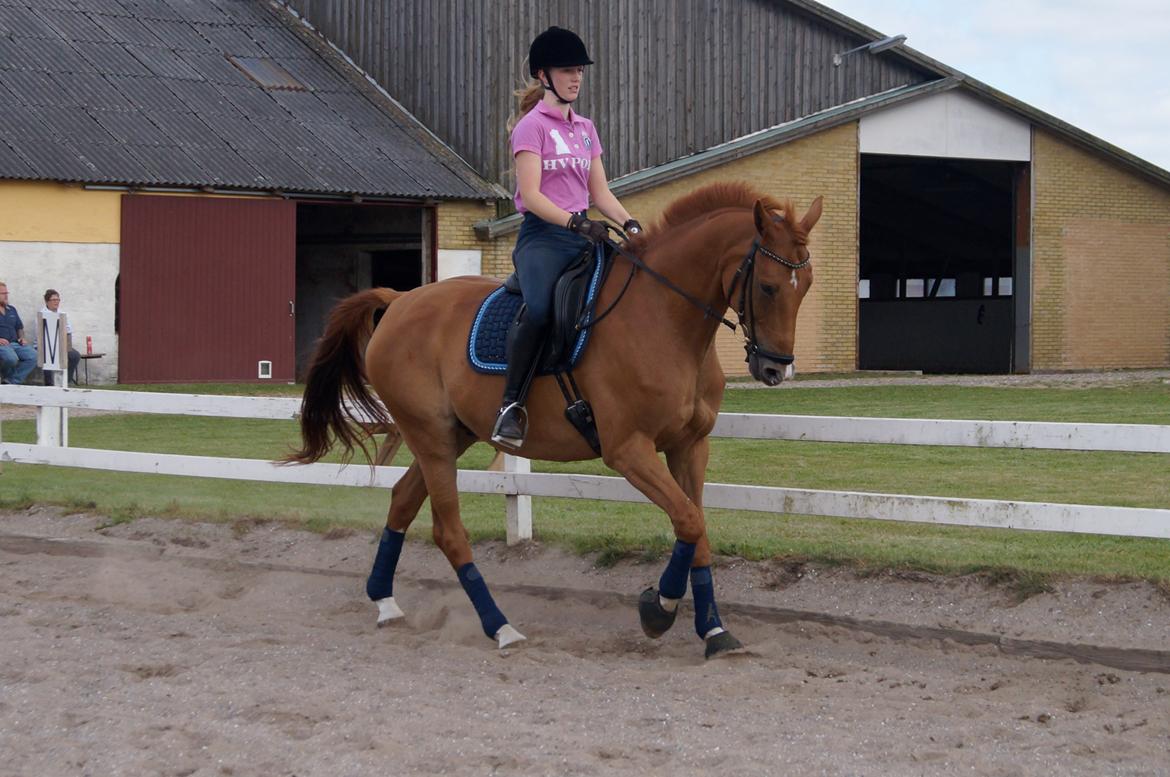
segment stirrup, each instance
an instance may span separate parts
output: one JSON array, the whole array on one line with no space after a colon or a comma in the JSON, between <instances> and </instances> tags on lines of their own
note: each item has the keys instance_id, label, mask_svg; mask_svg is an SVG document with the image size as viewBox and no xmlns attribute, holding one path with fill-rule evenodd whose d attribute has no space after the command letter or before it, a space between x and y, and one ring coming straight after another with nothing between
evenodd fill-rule
<instances>
[{"instance_id":1,"label":"stirrup","mask_svg":"<svg viewBox=\"0 0 1170 777\"><path fill-rule=\"evenodd\" d=\"M508 448L519 449L524 444L527 428L527 412L525 407L517 402L513 402L500 409L491 436L491 441ZM510 429L501 428L510 421ZM509 417L516 414L516 418Z\"/></svg>"}]
</instances>

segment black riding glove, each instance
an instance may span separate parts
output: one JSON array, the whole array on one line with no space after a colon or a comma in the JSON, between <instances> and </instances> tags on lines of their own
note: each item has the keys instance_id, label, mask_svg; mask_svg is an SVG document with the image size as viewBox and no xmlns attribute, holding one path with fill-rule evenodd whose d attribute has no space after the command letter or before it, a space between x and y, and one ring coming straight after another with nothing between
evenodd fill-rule
<instances>
[{"instance_id":1,"label":"black riding glove","mask_svg":"<svg viewBox=\"0 0 1170 777\"><path fill-rule=\"evenodd\" d=\"M575 213L571 217L567 224L568 229L584 237L594 244L600 243L607 235L607 229L605 223L600 221L593 221L579 213Z\"/></svg>"},{"instance_id":2,"label":"black riding glove","mask_svg":"<svg viewBox=\"0 0 1170 777\"><path fill-rule=\"evenodd\" d=\"M637 220L631 218L624 223L622 229L632 238L642 233L643 228Z\"/></svg>"}]
</instances>

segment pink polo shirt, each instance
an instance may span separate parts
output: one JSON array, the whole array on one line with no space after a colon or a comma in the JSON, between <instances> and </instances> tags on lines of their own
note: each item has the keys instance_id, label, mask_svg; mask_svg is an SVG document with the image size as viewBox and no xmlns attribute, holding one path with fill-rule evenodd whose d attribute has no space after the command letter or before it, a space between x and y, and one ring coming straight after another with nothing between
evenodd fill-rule
<instances>
[{"instance_id":1,"label":"pink polo shirt","mask_svg":"<svg viewBox=\"0 0 1170 777\"><path fill-rule=\"evenodd\" d=\"M592 161L602 154L603 149L595 127L590 120L570 110L566 120L557 109L548 106L542 101L520 120L512 131L511 142L513 156L522 151L530 151L540 156L542 163L540 190L556 205L571 212L588 210L589 202L588 179ZM518 212L526 212L518 187L514 200Z\"/></svg>"}]
</instances>

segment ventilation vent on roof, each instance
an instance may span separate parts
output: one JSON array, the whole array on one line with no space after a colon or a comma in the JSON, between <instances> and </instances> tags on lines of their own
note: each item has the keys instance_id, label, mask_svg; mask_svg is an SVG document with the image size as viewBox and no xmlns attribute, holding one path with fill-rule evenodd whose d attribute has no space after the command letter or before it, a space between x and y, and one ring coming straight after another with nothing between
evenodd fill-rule
<instances>
[{"instance_id":1,"label":"ventilation vent on roof","mask_svg":"<svg viewBox=\"0 0 1170 777\"><path fill-rule=\"evenodd\" d=\"M266 89L309 91L308 87L299 81L295 77L272 60L267 58L229 56L228 59L248 76Z\"/></svg>"}]
</instances>

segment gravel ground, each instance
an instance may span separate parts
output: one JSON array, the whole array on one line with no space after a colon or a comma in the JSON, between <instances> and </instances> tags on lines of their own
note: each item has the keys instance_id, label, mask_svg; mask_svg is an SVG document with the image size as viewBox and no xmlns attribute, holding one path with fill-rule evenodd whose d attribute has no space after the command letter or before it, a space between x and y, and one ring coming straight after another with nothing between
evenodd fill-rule
<instances>
[{"instance_id":1,"label":"gravel ground","mask_svg":"<svg viewBox=\"0 0 1170 777\"><path fill-rule=\"evenodd\" d=\"M476 559L505 613L530 640L521 648L499 651L485 636L454 576L432 544L408 542L394 591L408 617L396 626L378 630L362 584L375 548L373 533L314 535L270 524L233 526L150 519L109 527L105 518L36 508L0 516L0 775L51 777L58 775L577 775L715 773L742 775L1164 775L1170 772L1170 653L1165 651L1170 598L1149 584L1070 583L1022 603L976 579L939 579L920 575L856 578L840 570L788 569L725 558L715 573L724 620L749 648L744 654L705 663L685 609L673 630L657 642L642 637L632 601L637 591L658 577L660 564L623 563L609 570L543 546L480 545ZM1102 664L1043 657L1044 650L1010 651L1016 639L1107 646ZM1121 670L1109 661L1142 650L1157 671ZM961 634L999 636L998 643Z\"/></svg>"}]
</instances>

